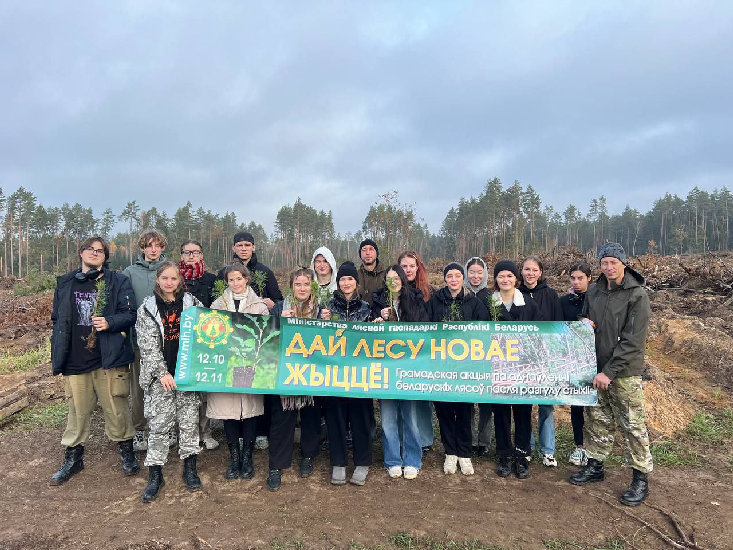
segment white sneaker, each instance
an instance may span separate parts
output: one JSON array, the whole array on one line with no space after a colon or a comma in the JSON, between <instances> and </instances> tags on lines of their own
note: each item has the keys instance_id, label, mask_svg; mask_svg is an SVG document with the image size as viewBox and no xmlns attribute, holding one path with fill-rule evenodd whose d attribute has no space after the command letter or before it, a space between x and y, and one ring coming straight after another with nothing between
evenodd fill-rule
<instances>
[{"instance_id":1,"label":"white sneaker","mask_svg":"<svg viewBox=\"0 0 733 550\"><path fill-rule=\"evenodd\" d=\"M557 462L553 454L544 454L543 457L543 465L547 467L557 467Z\"/></svg>"},{"instance_id":2,"label":"white sneaker","mask_svg":"<svg viewBox=\"0 0 733 550\"><path fill-rule=\"evenodd\" d=\"M203 439L203 443L204 445L207 450L213 450L219 447L219 442L212 437L208 437Z\"/></svg>"},{"instance_id":3,"label":"white sneaker","mask_svg":"<svg viewBox=\"0 0 733 550\"><path fill-rule=\"evenodd\" d=\"M144 430L136 430L133 439L133 451L137 452L142 451L146 451L148 447L146 434Z\"/></svg>"},{"instance_id":4,"label":"white sneaker","mask_svg":"<svg viewBox=\"0 0 733 550\"><path fill-rule=\"evenodd\" d=\"M410 480L414 479L417 477L419 470L413 466L405 466L404 469L404 478Z\"/></svg>"},{"instance_id":5,"label":"white sneaker","mask_svg":"<svg viewBox=\"0 0 733 550\"><path fill-rule=\"evenodd\" d=\"M458 458L458 463L460 467L462 475L474 475L474 469L470 458Z\"/></svg>"},{"instance_id":6,"label":"white sneaker","mask_svg":"<svg viewBox=\"0 0 733 550\"><path fill-rule=\"evenodd\" d=\"M584 448L577 447L572 453L569 458L569 463L578 466L587 466L587 456L586 452Z\"/></svg>"},{"instance_id":7,"label":"white sneaker","mask_svg":"<svg viewBox=\"0 0 733 550\"><path fill-rule=\"evenodd\" d=\"M402 467L400 466L390 466L388 470L388 474L390 478L400 478L402 475Z\"/></svg>"},{"instance_id":8,"label":"white sneaker","mask_svg":"<svg viewBox=\"0 0 733 550\"><path fill-rule=\"evenodd\" d=\"M455 474L457 470L457 465L458 457L455 455L446 455L443 468L445 474Z\"/></svg>"},{"instance_id":9,"label":"white sneaker","mask_svg":"<svg viewBox=\"0 0 733 550\"><path fill-rule=\"evenodd\" d=\"M257 436L255 440L255 449L262 450L268 449L269 443L267 436Z\"/></svg>"}]
</instances>

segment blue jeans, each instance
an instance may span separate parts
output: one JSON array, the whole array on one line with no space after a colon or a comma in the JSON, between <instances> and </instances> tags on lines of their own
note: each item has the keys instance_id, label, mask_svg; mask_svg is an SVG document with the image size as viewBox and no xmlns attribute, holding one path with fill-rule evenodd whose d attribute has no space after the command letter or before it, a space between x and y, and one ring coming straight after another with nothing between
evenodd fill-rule
<instances>
[{"instance_id":1,"label":"blue jeans","mask_svg":"<svg viewBox=\"0 0 733 550\"><path fill-rule=\"evenodd\" d=\"M417 405L421 401L405 400L394 400L382 399L380 403L381 418L383 434L383 450L385 467L389 468L393 466L412 466L420 470L422 463L422 452L418 422Z\"/></svg>"},{"instance_id":2,"label":"blue jeans","mask_svg":"<svg viewBox=\"0 0 733 550\"><path fill-rule=\"evenodd\" d=\"M416 410L417 422L419 429L421 447L428 447L433 445L434 441L433 410L432 402L428 401L415 401L416 405Z\"/></svg>"},{"instance_id":3,"label":"blue jeans","mask_svg":"<svg viewBox=\"0 0 733 550\"><path fill-rule=\"evenodd\" d=\"M542 454L555 454L555 436L554 409L554 405L538 405L538 426L540 450ZM532 432L531 441L531 448L534 449L535 443L534 432Z\"/></svg>"}]
</instances>

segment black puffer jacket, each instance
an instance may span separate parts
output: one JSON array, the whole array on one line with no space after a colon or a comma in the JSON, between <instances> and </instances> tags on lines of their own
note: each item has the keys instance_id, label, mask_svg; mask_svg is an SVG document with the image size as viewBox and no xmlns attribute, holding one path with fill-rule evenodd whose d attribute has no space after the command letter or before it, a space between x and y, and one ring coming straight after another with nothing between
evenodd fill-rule
<instances>
[{"instance_id":1,"label":"black puffer jacket","mask_svg":"<svg viewBox=\"0 0 733 550\"><path fill-rule=\"evenodd\" d=\"M357 292L351 300L347 300L345 296L341 290L336 290L328 304L328 308L331 312L332 320L336 314L339 320L346 321L368 321L371 317L370 309L367 302L359 298Z\"/></svg>"},{"instance_id":2,"label":"black puffer jacket","mask_svg":"<svg viewBox=\"0 0 733 550\"><path fill-rule=\"evenodd\" d=\"M135 297L129 277L105 268L104 277L108 294L107 304L103 314L109 325L108 329L97 333L97 344L100 348L102 368L107 369L126 365L132 362L134 357L131 335L131 331L137 317ZM51 318L53 325L51 340L51 358L53 375L63 374L71 343L72 303L71 294L75 275L81 270L75 270L57 278L57 285L54 295Z\"/></svg>"},{"instance_id":3,"label":"black puffer jacket","mask_svg":"<svg viewBox=\"0 0 733 550\"><path fill-rule=\"evenodd\" d=\"M612 283L609 290L607 278L603 274L588 289L582 315L592 320L595 324L595 337L598 372L602 372L612 379L621 377L640 376L643 371L646 340L651 311L649 298L644 287L644 277L627 266L620 286Z\"/></svg>"},{"instance_id":4,"label":"black puffer jacket","mask_svg":"<svg viewBox=\"0 0 733 550\"><path fill-rule=\"evenodd\" d=\"M415 287L409 285L408 290L410 291L412 300L415 306L415 310L412 316L415 319L400 318L400 321L411 322L424 322L429 320L427 317L427 305L424 300L422 291ZM373 294L373 302L371 310L372 320L381 316L381 310L388 307L389 297L388 288L384 287ZM410 318L410 315L405 316Z\"/></svg>"},{"instance_id":5,"label":"black puffer jacket","mask_svg":"<svg viewBox=\"0 0 733 550\"><path fill-rule=\"evenodd\" d=\"M560 298L561 307L563 314L563 321L578 321L580 317L585 300L585 293L572 293L572 292Z\"/></svg>"},{"instance_id":6,"label":"black puffer jacket","mask_svg":"<svg viewBox=\"0 0 733 550\"><path fill-rule=\"evenodd\" d=\"M263 264L259 263L257 259L256 253L253 253L246 267L249 269L252 275L256 272L261 272L265 274L265 285L261 294L254 282L254 276L250 277L249 284L261 298L268 298L276 302L284 299L275 276L271 269ZM235 254L230 264L243 263ZM217 278L224 280L224 270L227 268L222 268L218 273Z\"/></svg>"},{"instance_id":7,"label":"black puffer jacket","mask_svg":"<svg viewBox=\"0 0 733 550\"><path fill-rule=\"evenodd\" d=\"M529 289L522 283L519 289L526 298L528 297L533 300L538 305L542 318L537 320L548 321L562 321L564 320L559 298L557 292L548 286L546 281L540 281L533 289Z\"/></svg>"},{"instance_id":8,"label":"black puffer jacket","mask_svg":"<svg viewBox=\"0 0 733 550\"><path fill-rule=\"evenodd\" d=\"M487 307L482 304L473 294L469 293L462 289L456 298L452 298L449 288L446 286L434 293L427 304L427 308L429 320L433 322L454 321L462 321L489 320L489 313ZM451 304L457 304L457 307L453 308ZM454 311L459 318L455 318Z\"/></svg>"},{"instance_id":9,"label":"black puffer jacket","mask_svg":"<svg viewBox=\"0 0 733 550\"><path fill-rule=\"evenodd\" d=\"M213 300L212 293L216 279L218 278L212 273L206 272L198 279L184 280L184 289L198 299L205 307L209 308Z\"/></svg>"}]
</instances>

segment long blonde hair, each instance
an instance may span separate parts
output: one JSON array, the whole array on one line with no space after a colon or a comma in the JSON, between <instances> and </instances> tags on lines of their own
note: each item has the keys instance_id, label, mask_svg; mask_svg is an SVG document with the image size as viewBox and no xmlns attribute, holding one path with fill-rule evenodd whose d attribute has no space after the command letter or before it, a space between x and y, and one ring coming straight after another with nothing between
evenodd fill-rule
<instances>
[{"instance_id":1,"label":"long blonde hair","mask_svg":"<svg viewBox=\"0 0 733 550\"><path fill-rule=\"evenodd\" d=\"M305 317L314 318L318 316L318 301L311 291L308 298L302 302L300 302L293 297L292 304L296 317ZM300 266L290 274L289 284L292 291L296 277L304 276L308 278L311 283L315 280L315 275L311 268Z\"/></svg>"},{"instance_id":2,"label":"long blonde hair","mask_svg":"<svg viewBox=\"0 0 733 550\"><path fill-rule=\"evenodd\" d=\"M184 288L184 281L177 264L170 260L166 260L160 264L156 271L156 281L154 287L154 293L162 299L165 299L161 288L157 280L166 269L173 268L178 275L179 283L174 293L175 297L177 298Z\"/></svg>"}]
</instances>

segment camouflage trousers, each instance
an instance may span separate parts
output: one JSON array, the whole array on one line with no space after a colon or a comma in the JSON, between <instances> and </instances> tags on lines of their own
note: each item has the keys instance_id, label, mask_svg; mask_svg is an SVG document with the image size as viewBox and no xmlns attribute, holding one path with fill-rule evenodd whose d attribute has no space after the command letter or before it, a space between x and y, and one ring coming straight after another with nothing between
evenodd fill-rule
<instances>
[{"instance_id":1,"label":"camouflage trousers","mask_svg":"<svg viewBox=\"0 0 733 550\"><path fill-rule=\"evenodd\" d=\"M169 447L169 432L174 429L177 421L179 428L179 457L183 459L200 451L199 442L199 396L197 392L165 391L158 380L154 380L144 396L144 412L149 424L148 448L144 464L145 466L162 465L166 463Z\"/></svg>"},{"instance_id":2,"label":"camouflage trousers","mask_svg":"<svg viewBox=\"0 0 733 550\"><path fill-rule=\"evenodd\" d=\"M614 379L608 389L598 391L598 407L585 407L586 415L584 430L584 439L588 457L601 461L605 460L612 451L616 427L626 440L628 466L647 474L652 471L653 465L646 423L642 383L641 376Z\"/></svg>"}]
</instances>

